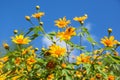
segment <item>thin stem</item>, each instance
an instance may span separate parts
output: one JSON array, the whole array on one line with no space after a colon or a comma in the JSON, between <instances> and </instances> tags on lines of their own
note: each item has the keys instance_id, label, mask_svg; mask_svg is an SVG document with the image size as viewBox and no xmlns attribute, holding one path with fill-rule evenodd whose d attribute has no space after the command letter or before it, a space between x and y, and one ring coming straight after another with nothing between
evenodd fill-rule
<instances>
[{"instance_id":1,"label":"thin stem","mask_svg":"<svg viewBox=\"0 0 120 80\"><path fill-rule=\"evenodd\" d=\"M82 46L82 36L80 34L80 46ZM82 50L80 50L80 53L82 53Z\"/></svg>"},{"instance_id":2,"label":"thin stem","mask_svg":"<svg viewBox=\"0 0 120 80\"><path fill-rule=\"evenodd\" d=\"M67 43L66 44L67 53L68 63L69 61L69 55Z\"/></svg>"}]
</instances>

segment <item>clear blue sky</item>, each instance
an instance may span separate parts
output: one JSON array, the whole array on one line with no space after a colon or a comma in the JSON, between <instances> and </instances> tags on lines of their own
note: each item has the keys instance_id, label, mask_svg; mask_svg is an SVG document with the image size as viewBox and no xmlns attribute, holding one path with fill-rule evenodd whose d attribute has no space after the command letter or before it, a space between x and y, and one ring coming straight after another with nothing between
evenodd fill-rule
<instances>
[{"instance_id":1,"label":"clear blue sky","mask_svg":"<svg viewBox=\"0 0 120 80\"><path fill-rule=\"evenodd\" d=\"M46 31L50 31L49 32L57 29L54 25L54 20L55 20L61 17L66 16L67 18L72 20L72 24L72 25L77 26L79 25L71 19L75 18L73 17L84 15L85 13L88 14L88 18L85 22L86 24L90 24L90 28L91 28L90 32L98 41L105 35L107 35L107 30L109 27L113 29L113 35L114 35L116 39L120 41L120 4L120 0L1 0L0 5L0 45L2 45L2 42L7 41L5 42L9 42L10 38L13 34L13 30L16 29L23 31L21 30L26 30L31 26L24 18L25 15L30 15L34 13L35 11L35 7L36 5L40 5L41 9L41 11L44 11L46 16L42 17L42 20L46 29ZM34 43L35 46L41 45L41 43Z\"/></svg>"}]
</instances>

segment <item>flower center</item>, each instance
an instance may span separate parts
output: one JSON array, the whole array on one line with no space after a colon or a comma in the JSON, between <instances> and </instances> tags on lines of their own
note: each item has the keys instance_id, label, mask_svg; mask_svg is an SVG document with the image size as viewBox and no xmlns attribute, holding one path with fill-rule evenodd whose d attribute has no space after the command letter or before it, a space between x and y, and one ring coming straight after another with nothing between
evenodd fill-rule
<instances>
[{"instance_id":1,"label":"flower center","mask_svg":"<svg viewBox=\"0 0 120 80\"><path fill-rule=\"evenodd\" d=\"M23 43L23 39L17 39L18 44L19 43Z\"/></svg>"}]
</instances>

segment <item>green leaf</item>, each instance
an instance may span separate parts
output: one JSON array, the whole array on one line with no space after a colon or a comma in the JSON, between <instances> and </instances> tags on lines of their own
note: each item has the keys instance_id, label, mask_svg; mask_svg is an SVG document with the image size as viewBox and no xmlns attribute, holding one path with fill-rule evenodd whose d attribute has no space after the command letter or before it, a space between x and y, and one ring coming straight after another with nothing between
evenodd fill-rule
<instances>
[{"instance_id":1,"label":"green leaf","mask_svg":"<svg viewBox=\"0 0 120 80\"><path fill-rule=\"evenodd\" d=\"M36 26L36 28L35 26L33 30L35 34L38 34L38 32L43 32L43 27L41 26Z\"/></svg>"},{"instance_id":2,"label":"green leaf","mask_svg":"<svg viewBox=\"0 0 120 80\"><path fill-rule=\"evenodd\" d=\"M52 32L47 35L54 36L56 35L56 32Z\"/></svg>"},{"instance_id":3,"label":"green leaf","mask_svg":"<svg viewBox=\"0 0 120 80\"><path fill-rule=\"evenodd\" d=\"M63 71L62 69L62 76L63 74L65 76L65 80L73 80L71 74L70 76L68 72L65 68Z\"/></svg>"},{"instance_id":4,"label":"green leaf","mask_svg":"<svg viewBox=\"0 0 120 80\"><path fill-rule=\"evenodd\" d=\"M40 63L44 63L45 61L43 59L39 58L37 58L37 61Z\"/></svg>"},{"instance_id":5,"label":"green leaf","mask_svg":"<svg viewBox=\"0 0 120 80\"><path fill-rule=\"evenodd\" d=\"M72 41L67 41L66 44L67 42L70 46L80 50L84 50L86 48L84 46L80 46L71 42Z\"/></svg>"}]
</instances>

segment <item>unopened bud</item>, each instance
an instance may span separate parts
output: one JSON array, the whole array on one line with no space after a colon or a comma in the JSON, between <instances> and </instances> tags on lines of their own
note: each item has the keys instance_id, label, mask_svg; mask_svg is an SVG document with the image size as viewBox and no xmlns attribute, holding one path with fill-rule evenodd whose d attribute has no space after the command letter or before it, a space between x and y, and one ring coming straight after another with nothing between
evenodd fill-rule
<instances>
[{"instance_id":1,"label":"unopened bud","mask_svg":"<svg viewBox=\"0 0 120 80\"><path fill-rule=\"evenodd\" d=\"M108 33L111 33L112 31L112 29L110 27L108 30Z\"/></svg>"},{"instance_id":2,"label":"unopened bud","mask_svg":"<svg viewBox=\"0 0 120 80\"><path fill-rule=\"evenodd\" d=\"M42 26L43 24L43 22L38 23Z\"/></svg>"},{"instance_id":3,"label":"unopened bud","mask_svg":"<svg viewBox=\"0 0 120 80\"><path fill-rule=\"evenodd\" d=\"M80 24L83 25L84 23L84 21L80 21Z\"/></svg>"},{"instance_id":4,"label":"unopened bud","mask_svg":"<svg viewBox=\"0 0 120 80\"><path fill-rule=\"evenodd\" d=\"M37 5L36 8L37 10L40 9L40 6Z\"/></svg>"},{"instance_id":5,"label":"unopened bud","mask_svg":"<svg viewBox=\"0 0 120 80\"><path fill-rule=\"evenodd\" d=\"M67 65L64 63L62 63L61 67L64 68L66 68Z\"/></svg>"},{"instance_id":6,"label":"unopened bud","mask_svg":"<svg viewBox=\"0 0 120 80\"><path fill-rule=\"evenodd\" d=\"M43 51L45 51L45 48L40 49Z\"/></svg>"},{"instance_id":7,"label":"unopened bud","mask_svg":"<svg viewBox=\"0 0 120 80\"><path fill-rule=\"evenodd\" d=\"M120 42L117 42L117 45L120 46Z\"/></svg>"},{"instance_id":8,"label":"unopened bud","mask_svg":"<svg viewBox=\"0 0 120 80\"><path fill-rule=\"evenodd\" d=\"M30 16L25 16L25 19L29 21L30 21Z\"/></svg>"},{"instance_id":9,"label":"unopened bud","mask_svg":"<svg viewBox=\"0 0 120 80\"><path fill-rule=\"evenodd\" d=\"M35 51L38 51L40 49L36 48L35 47Z\"/></svg>"},{"instance_id":10,"label":"unopened bud","mask_svg":"<svg viewBox=\"0 0 120 80\"><path fill-rule=\"evenodd\" d=\"M83 15L87 17L89 15L85 14Z\"/></svg>"},{"instance_id":11,"label":"unopened bud","mask_svg":"<svg viewBox=\"0 0 120 80\"><path fill-rule=\"evenodd\" d=\"M9 45L7 43L3 43L3 47L8 50L9 50Z\"/></svg>"},{"instance_id":12,"label":"unopened bud","mask_svg":"<svg viewBox=\"0 0 120 80\"><path fill-rule=\"evenodd\" d=\"M14 30L14 34L17 34L18 32L18 30Z\"/></svg>"},{"instance_id":13,"label":"unopened bud","mask_svg":"<svg viewBox=\"0 0 120 80\"><path fill-rule=\"evenodd\" d=\"M113 56L118 56L119 54L119 53L115 51L113 54L115 55Z\"/></svg>"},{"instance_id":14,"label":"unopened bud","mask_svg":"<svg viewBox=\"0 0 120 80\"><path fill-rule=\"evenodd\" d=\"M93 47L96 43L94 42L92 43Z\"/></svg>"}]
</instances>

